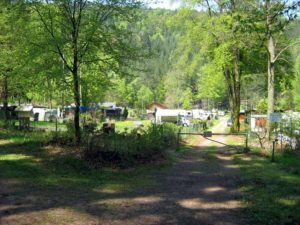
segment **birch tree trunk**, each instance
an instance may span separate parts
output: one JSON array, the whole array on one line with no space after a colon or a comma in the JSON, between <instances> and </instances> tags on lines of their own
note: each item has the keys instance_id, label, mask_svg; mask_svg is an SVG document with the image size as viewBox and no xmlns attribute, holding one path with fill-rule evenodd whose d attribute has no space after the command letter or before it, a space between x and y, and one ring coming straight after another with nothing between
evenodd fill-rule
<instances>
[{"instance_id":1,"label":"birch tree trunk","mask_svg":"<svg viewBox=\"0 0 300 225\"><path fill-rule=\"evenodd\" d=\"M270 0L266 0L266 4L265 4L267 15L266 28L267 26L267 41L268 61L268 108L267 113L269 118L270 113L274 113L274 108L275 100L274 102L275 86L275 56L276 58L275 51L275 43L272 32L272 25L273 27L272 20L272 15L270 11L271 9ZM271 125L272 125L269 119L268 118L267 127L267 136L270 141L271 135Z\"/></svg>"}]
</instances>

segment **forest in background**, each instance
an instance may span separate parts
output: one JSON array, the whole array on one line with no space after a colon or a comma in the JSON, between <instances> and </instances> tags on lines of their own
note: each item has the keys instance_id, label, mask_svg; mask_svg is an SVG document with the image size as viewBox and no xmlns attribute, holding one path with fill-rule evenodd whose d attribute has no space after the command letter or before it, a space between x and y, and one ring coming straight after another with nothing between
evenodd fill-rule
<instances>
[{"instance_id":1,"label":"forest in background","mask_svg":"<svg viewBox=\"0 0 300 225\"><path fill-rule=\"evenodd\" d=\"M205 23L208 16L206 12L200 12L194 11L192 16L187 10L179 10L173 11L162 9L143 10L144 17L142 23L142 29L143 39L151 52L150 58L143 60L142 68L146 71L135 73L136 76L125 79L119 79L114 87L114 94L109 93L106 99L134 107L143 108L153 100L164 103L171 108L204 108L208 109L217 108L229 109L228 92L223 75L214 63L210 61L207 55L211 50L207 49L211 43L207 39L207 33L195 26L195 18ZM258 106L259 110L266 111L267 85L267 56L258 40L254 45L257 49L251 47L245 50L246 58L244 63L247 68L242 80L241 99L243 109L252 109ZM300 110L300 93L299 89L300 79L300 46L295 45L286 53L277 67L279 75L276 86L276 110ZM300 39L300 21L294 21L288 26L286 34L292 43Z\"/></svg>"},{"instance_id":2,"label":"forest in background","mask_svg":"<svg viewBox=\"0 0 300 225\"><path fill-rule=\"evenodd\" d=\"M208 4L199 11L199 5L203 6L203 1L187 1L186 6L174 11L162 9L147 9L141 2L124 0L119 2L89 1L61 1L46 4L41 1L7 1L1 2L0 23L0 41L1 45L0 58L1 96L4 108L9 103L32 103L36 105L46 105L50 108L76 104L75 123L79 131L79 107L106 101L114 101L119 105L139 109L145 109L147 104L153 101L164 103L171 108L217 108L230 109L232 117L236 118L241 108L246 109L256 108L258 112L272 112L276 110L300 110L300 66L299 45L300 27L296 12L300 2L266 1L259 2L245 1L221 1L212 5ZM234 120L234 130L239 130L238 120Z\"/></svg>"},{"instance_id":3,"label":"forest in background","mask_svg":"<svg viewBox=\"0 0 300 225\"><path fill-rule=\"evenodd\" d=\"M171 108L229 108L228 94L223 77L207 56L210 44L206 32L195 25L195 19L205 23L208 16L206 12L191 11L180 9L175 11L163 9L143 9L139 11L140 20L134 26L139 29L137 34L136 45L143 45L143 53L137 60L133 61L134 67L127 76L112 73L112 70L98 71L87 69L82 69L82 81L81 96L83 106L94 102L113 101L119 105L143 109L148 104L153 101L164 103ZM0 51L4 61L2 68L5 68L5 63L15 67L8 82L10 102L33 103L52 107L61 106L63 100L65 106L74 103L72 93L65 90L60 79L63 73L63 64L58 57L45 49L40 49L32 44L30 40L17 40L25 37L12 33L13 38L12 43L15 49L8 56L7 51ZM266 58L263 51L258 49L263 44L256 42L257 49L247 49L247 68L247 72L244 76L242 82L248 85L242 85L241 97L243 108L251 108L266 104L267 84ZM277 82L277 106L279 110L300 109L300 45L293 47L284 57L278 68L282 78ZM300 39L300 21L294 21L289 26L286 33L293 42ZM7 30L2 30L2 39ZM25 54L32 53L28 59ZM65 92L63 98L61 93L63 89ZM27 29L34 29L32 24ZM20 30L14 31L20 35ZM2 18L6 16L2 11ZM15 25L19 21L16 17Z\"/></svg>"}]
</instances>

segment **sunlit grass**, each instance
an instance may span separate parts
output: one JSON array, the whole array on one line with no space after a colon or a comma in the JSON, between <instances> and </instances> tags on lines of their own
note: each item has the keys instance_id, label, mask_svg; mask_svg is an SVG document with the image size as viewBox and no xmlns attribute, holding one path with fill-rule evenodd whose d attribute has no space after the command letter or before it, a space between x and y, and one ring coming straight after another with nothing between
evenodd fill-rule
<instances>
[{"instance_id":1,"label":"sunlit grass","mask_svg":"<svg viewBox=\"0 0 300 225\"><path fill-rule=\"evenodd\" d=\"M115 121L116 131L119 132L124 132L127 128L127 130L131 130L135 128L140 124L141 124L145 127L149 126L151 125L151 121L150 120L146 120L136 121L127 120L125 121Z\"/></svg>"},{"instance_id":2,"label":"sunlit grass","mask_svg":"<svg viewBox=\"0 0 300 225\"><path fill-rule=\"evenodd\" d=\"M259 154L259 149L255 149L255 153L245 154L235 154L235 162L241 169L241 174L242 178L241 185L241 191L245 193L244 202L252 224L297 224L300 220L300 216L298 212L300 212L300 175L298 172L300 168L300 158L299 154L291 153L276 153L276 163L270 163L270 153L266 154Z\"/></svg>"},{"instance_id":3,"label":"sunlit grass","mask_svg":"<svg viewBox=\"0 0 300 225\"><path fill-rule=\"evenodd\" d=\"M4 155L0 155L0 161L5 160L10 161L14 161L27 159L31 159L33 157L21 154L6 154Z\"/></svg>"},{"instance_id":4,"label":"sunlit grass","mask_svg":"<svg viewBox=\"0 0 300 225\"><path fill-rule=\"evenodd\" d=\"M164 162L160 165L153 166L149 165L141 165L126 171L114 169L91 169L88 164L73 154L67 149L62 149L61 152L56 153L56 151L51 152L52 147L44 148L44 143L47 138L44 133L11 131L0 130L0 139L3 143L0 149L0 178L17 179L31 186L50 187L90 188L99 188L111 191L131 190L157 184L150 178L152 172L164 169L168 167L168 161Z\"/></svg>"}]
</instances>

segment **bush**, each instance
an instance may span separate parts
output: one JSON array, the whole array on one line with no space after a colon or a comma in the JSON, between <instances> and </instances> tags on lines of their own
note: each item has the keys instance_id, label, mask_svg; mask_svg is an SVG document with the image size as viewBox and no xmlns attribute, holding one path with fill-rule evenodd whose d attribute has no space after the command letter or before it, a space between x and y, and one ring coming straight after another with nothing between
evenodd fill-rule
<instances>
[{"instance_id":1,"label":"bush","mask_svg":"<svg viewBox=\"0 0 300 225\"><path fill-rule=\"evenodd\" d=\"M1 120L0 118L0 128L5 128L6 124L5 124L4 120Z\"/></svg>"},{"instance_id":2,"label":"bush","mask_svg":"<svg viewBox=\"0 0 300 225\"><path fill-rule=\"evenodd\" d=\"M74 122L72 121L67 121L66 125L67 131L52 132L52 137L49 142L50 144L65 145L74 145L75 143L75 131Z\"/></svg>"},{"instance_id":3,"label":"bush","mask_svg":"<svg viewBox=\"0 0 300 225\"><path fill-rule=\"evenodd\" d=\"M198 132L205 131L207 128L207 124L206 120L196 119L192 119L191 122L193 125L193 129Z\"/></svg>"},{"instance_id":4,"label":"bush","mask_svg":"<svg viewBox=\"0 0 300 225\"><path fill-rule=\"evenodd\" d=\"M94 135L91 139L88 147L84 153L84 158L94 166L99 167L110 165L109 166L129 167L137 163L152 161L166 157L165 151L167 148L175 145L177 134L179 127L173 124L166 124L162 125L153 125L145 129L141 128L137 128L129 132L106 134Z\"/></svg>"}]
</instances>

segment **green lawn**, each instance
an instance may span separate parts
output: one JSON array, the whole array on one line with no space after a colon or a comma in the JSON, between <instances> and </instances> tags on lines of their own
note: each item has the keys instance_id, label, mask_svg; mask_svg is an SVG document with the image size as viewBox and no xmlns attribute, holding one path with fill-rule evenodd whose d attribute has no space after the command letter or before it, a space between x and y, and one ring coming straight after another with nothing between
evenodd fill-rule
<instances>
[{"instance_id":1,"label":"green lawn","mask_svg":"<svg viewBox=\"0 0 300 225\"><path fill-rule=\"evenodd\" d=\"M145 187L150 188L158 184L152 178L153 173L170 168L169 163L165 162L158 163L154 166L149 164L127 170L109 169L92 169L82 160L78 159L78 154L79 150L74 148L44 147L42 142L48 138L42 133L40 134L32 132L27 134L5 132L0 129L0 200L1 204L0 217L2 222L15 225L34 224L98 224L98 216L102 214L102 209L115 214L114 199L120 199L120 197L129 198L131 193L142 191ZM111 203L107 209L100 203L109 199Z\"/></svg>"},{"instance_id":2,"label":"green lawn","mask_svg":"<svg viewBox=\"0 0 300 225\"><path fill-rule=\"evenodd\" d=\"M60 204L65 205L82 204L100 197L98 193L111 193L128 192L157 184L151 178L154 171L169 169L169 163L156 166L147 165L128 170L104 169L91 169L84 161L79 158L80 149L73 148L45 147L44 143L47 142L49 133L9 131L0 130L0 181L16 180L20 183L19 190L15 194L15 199L22 199L28 195L35 195L39 199L59 199ZM276 163L270 163L270 154L260 154L261 149L252 149L250 153L239 153L236 148L232 150L234 161L241 169L240 189L244 194L244 206L251 220L251 224L299 224L300 218L300 153L276 153ZM186 141L188 145L180 146L179 153L187 153L197 145L197 138L194 136ZM202 149L203 154L207 154L207 157L214 157L215 148ZM121 123L121 127L133 124L126 121ZM65 190L72 190L72 193L67 195ZM230 140L226 143L233 145L234 141ZM78 196L74 201L74 195Z\"/></svg>"},{"instance_id":3,"label":"green lawn","mask_svg":"<svg viewBox=\"0 0 300 225\"><path fill-rule=\"evenodd\" d=\"M234 157L234 162L240 169L240 176L239 187L241 192L244 193L243 201L246 215L250 220L250 224L270 225L294 224L300 224L300 219L300 152L276 152L275 159L275 163L271 163L271 150L263 150L256 148L252 148L250 153L243 153L244 141L241 137L237 139L230 136L225 140ZM181 145L178 151L181 153L186 153L195 148L195 140L193 135L189 138L185 139L186 145ZM212 147L202 149L202 153L213 158L217 151Z\"/></svg>"},{"instance_id":4,"label":"green lawn","mask_svg":"<svg viewBox=\"0 0 300 225\"><path fill-rule=\"evenodd\" d=\"M116 131L118 132L122 132L126 130L125 129L131 130L135 128L138 124L142 124L143 126L147 126L151 125L151 121L149 120L145 120L135 121L128 120L124 121L116 121L115 123L116 127Z\"/></svg>"},{"instance_id":5,"label":"green lawn","mask_svg":"<svg viewBox=\"0 0 300 225\"><path fill-rule=\"evenodd\" d=\"M34 126L44 126L55 127L56 125L56 123L55 122L39 121L31 121L30 124ZM58 122L57 125L60 126L65 126L65 124Z\"/></svg>"},{"instance_id":6,"label":"green lawn","mask_svg":"<svg viewBox=\"0 0 300 225\"><path fill-rule=\"evenodd\" d=\"M30 124L31 127L43 129L50 130L54 131L56 127L56 123L55 122L39 121L31 121ZM62 123L59 123L58 121L57 126L58 130L66 130L67 128L66 124Z\"/></svg>"},{"instance_id":7,"label":"green lawn","mask_svg":"<svg viewBox=\"0 0 300 225\"><path fill-rule=\"evenodd\" d=\"M113 191L120 189L125 189L138 188L153 183L152 179L147 179L151 172L151 165L142 166L126 171L121 171L114 169L92 169L79 157L80 149L68 148L61 149L60 147L44 147L44 143L48 140L48 133L33 132L27 133L26 132L8 131L0 130L0 179L19 179L27 185L44 186L69 187L76 188L94 188L109 189ZM163 169L165 165L154 168L157 169Z\"/></svg>"},{"instance_id":8,"label":"green lawn","mask_svg":"<svg viewBox=\"0 0 300 225\"><path fill-rule=\"evenodd\" d=\"M141 123L144 126L148 126L152 123L151 122L150 120L145 120L135 121L128 120L124 121L115 121L116 129L117 132L121 132L125 131L125 129L131 130L135 128L137 125ZM37 121L32 121L31 120L30 125L37 128L48 128L52 130L54 130L56 126L56 124L55 122ZM58 123L58 129L61 130L66 130L66 124ZM99 130L100 129L102 128L102 124L100 123L98 126Z\"/></svg>"},{"instance_id":9,"label":"green lawn","mask_svg":"<svg viewBox=\"0 0 300 225\"><path fill-rule=\"evenodd\" d=\"M299 224L300 220L300 153L276 153L276 163L270 163L270 150L267 155L259 153L262 151L259 149L252 149L252 152L245 154L235 154L235 162L241 169L241 174L242 178L241 185L241 191L245 193L244 203L251 220L251 224Z\"/></svg>"},{"instance_id":10,"label":"green lawn","mask_svg":"<svg viewBox=\"0 0 300 225\"><path fill-rule=\"evenodd\" d=\"M11 222L7 223L16 225L31 224L97 224L98 216L102 214L102 210L106 210L110 213L115 213L114 203L115 199L125 198L131 198L131 193L138 193L146 188L151 188L159 184L153 178L154 174L161 171L165 171L171 168L172 159L165 160L141 165L125 170L110 168L95 169L90 167L85 161L80 158L81 148L71 147L46 146L45 144L49 139L50 132L32 132L6 131L0 129L0 198L1 204L0 217ZM101 202L107 200L111 203L107 209Z\"/></svg>"}]
</instances>

